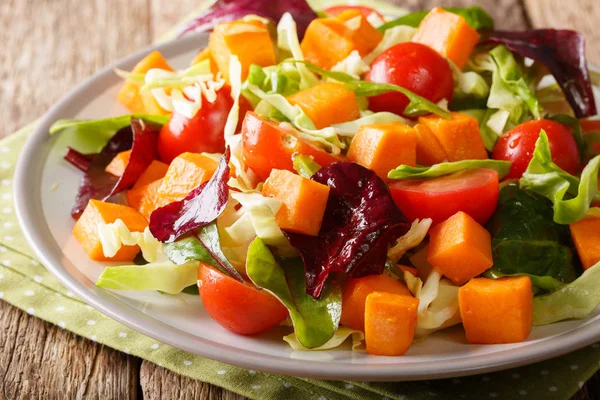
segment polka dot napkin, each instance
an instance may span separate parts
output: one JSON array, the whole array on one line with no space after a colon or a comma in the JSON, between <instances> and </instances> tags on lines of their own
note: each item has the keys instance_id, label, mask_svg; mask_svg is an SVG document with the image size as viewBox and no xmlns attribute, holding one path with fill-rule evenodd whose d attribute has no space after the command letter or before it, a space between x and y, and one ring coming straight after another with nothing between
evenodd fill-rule
<instances>
[{"instance_id":1,"label":"polka dot napkin","mask_svg":"<svg viewBox=\"0 0 600 400\"><path fill-rule=\"evenodd\" d=\"M442 399L485 399L489 398L508 399L569 399L600 367L600 348L598 344L556 359L516 369L479 376L453 379L398 383L337 382L273 375L228 365L190 354L156 341L124 326L100 313L80 300L64 287L36 260L19 227L14 212L12 192L12 178L19 153L33 125L24 128L0 142L0 298L32 315L94 341L142 358L184 375L229 389L253 399L312 399L316 400L337 399L405 399L409 400ZM312 0L311 4L318 8L334 2L325 0Z\"/></svg>"}]
</instances>

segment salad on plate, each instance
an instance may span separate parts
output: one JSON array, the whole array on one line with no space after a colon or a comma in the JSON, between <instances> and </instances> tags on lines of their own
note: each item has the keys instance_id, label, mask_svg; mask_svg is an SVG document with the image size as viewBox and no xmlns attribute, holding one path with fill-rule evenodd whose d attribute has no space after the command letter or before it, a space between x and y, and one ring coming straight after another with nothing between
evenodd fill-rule
<instances>
[{"instance_id":1,"label":"salad on plate","mask_svg":"<svg viewBox=\"0 0 600 400\"><path fill-rule=\"evenodd\" d=\"M130 71L116 71L124 79L116 100L131 114L98 120L57 120L50 134L73 129L79 140L97 147L94 153L82 152L74 142L64 158L83 174L72 209L73 235L90 259L107 264L95 285L116 291L158 291L166 295L199 295L207 313L224 328L241 335L254 335L282 325L289 331L283 338L295 351L333 349L351 340L353 349L376 355L399 356L433 332L462 324L468 344L496 344L526 341L534 326L588 316L600 302L600 121L595 120L594 73L587 69L582 35L574 31L546 29L519 31L497 31L489 14L481 8L435 8L394 17L364 6L335 6L315 13L304 0L282 2L220 0L182 31L208 31L208 43L184 70L174 70L158 50L147 55Z\"/></svg>"}]
</instances>

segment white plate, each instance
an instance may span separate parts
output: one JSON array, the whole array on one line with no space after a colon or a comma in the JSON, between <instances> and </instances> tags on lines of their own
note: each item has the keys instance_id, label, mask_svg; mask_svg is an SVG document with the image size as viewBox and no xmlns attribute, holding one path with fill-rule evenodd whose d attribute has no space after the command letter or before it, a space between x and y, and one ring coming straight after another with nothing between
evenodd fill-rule
<instances>
[{"instance_id":1,"label":"white plate","mask_svg":"<svg viewBox=\"0 0 600 400\"><path fill-rule=\"evenodd\" d=\"M69 141L68 135L48 136L49 126L59 118L100 118L128 113L114 100L121 81L113 72L114 67L128 70L149 51L159 49L176 68L185 68L195 53L207 44L207 34L195 34L173 42L156 46L125 58L95 75L74 90L50 110L27 141L19 161L15 177L15 193L18 218L29 243L41 261L69 289L106 315L146 335L183 350L223 362L274 373L330 379L377 381L396 381L453 377L493 371L527 364L567 353L600 339L600 314L598 310L589 319L564 322L534 329L528 340L522 343L502 345L469 345L460 326L440 332L412 346L406 355L401 357L386 357L372 356L363 351L353 352L348 348L321 352L294 352L282 341L283 329L252 337L239 336L229 332L210 319L196 296L181 295L174 298L156 293L118 293L97 288L93 285L105 265L89 260L70 234L74 223L69 214L82 174L62 159ZM50 190L55 184L59 185L57 190Z\"/></svg>"}]
</instances>

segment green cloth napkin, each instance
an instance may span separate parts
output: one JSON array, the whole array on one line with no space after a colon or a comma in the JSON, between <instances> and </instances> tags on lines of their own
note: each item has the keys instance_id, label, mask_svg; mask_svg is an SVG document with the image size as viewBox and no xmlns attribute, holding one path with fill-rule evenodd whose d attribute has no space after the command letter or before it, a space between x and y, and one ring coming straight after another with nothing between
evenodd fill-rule
<instances>
[{"instance_id":1,"label":"green cloth napkin","mask_svg":"<svg viewBox=\"0 0 600 400\"><path fill-rule=\"evenodd\" d=\"M181 374L228 389L253 399L310 399L319 400L352 399L401 399L414 400L437 399L483 399L487 398L568 399L600 368L600 345L596 344L565 356L526 367L480 376L441 380L396 383L338 382L274 375L232 366L184 352L143 335L107 317L86 304L61 285L36 259L20 229L14 212L12 190L14 168L23 145L34 125L31 124L0 142L0 298L30 314L97 342L150 361ZM317 8L321 8L336 1L314 0L310 4ZM395 12L391 5L385 5L385 12ZM370 6L378 6L376 1L370 0ZM203 1L205 7L211 1Z\"/></svg>"}]
</instances>

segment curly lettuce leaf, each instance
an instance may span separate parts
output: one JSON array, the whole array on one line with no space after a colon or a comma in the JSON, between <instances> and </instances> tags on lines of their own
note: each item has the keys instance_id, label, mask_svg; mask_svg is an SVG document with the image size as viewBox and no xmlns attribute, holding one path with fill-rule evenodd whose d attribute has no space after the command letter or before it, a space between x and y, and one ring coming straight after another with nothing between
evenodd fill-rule
<instances>
[{"instance_id":1,"label":"curly lettuce leaf","mask_svg":"<svg viewBox=\"0 0 600 400\"><path fill-rule=\"evenodd\" d=\"M197 283L199 262L195 261L191 261L180 265L176 265L170 262L160 263L152 263L144 265L131 265L111 267L105 268L96 283L97 287L108 289L128 291L159 291L170 294L176 294L181 292L186 288Z\"/></svg>"},{"instance_id":2,"label":"curly lettuce leaf","mask_svg":"<svg viewBox=\"0 0 600 400\"><path fill-rule=\"evenodd\" d=\"M466 160L454 162L447 162L425 167L414 167L407 165L401 165L388 173L388 178L393 179L428 179L442 176L465 170L486 168L494 170L498 172L499 179L501 179L509 173L511 163L507 161L495 160L487 159L489 160Z\"/></svg>"},{"instance_id":3,"label":"curly lettuce leaf","mask_svg":"<svg viewBox=\"0 0 600 400\"><path fill-rule=\"evenodd\" d=\"M348 338L352 337L352 349L355 350L361 348L365 338L363 331L356 330L342 326L340 326L335 333L332 338L328 340L325 344L315 348L306 348L301 344L294 333L284 336L283 340L291 346L295 351L313 351L328 350L336 348L342 345Z\"/></svg>"},{"instance_id":4,"label":"curly lettuce leaf","mask_svg":"<svg viewBox=\"0 0 600 400\"><path fill-rule=\"evenodd\" d=\"M600 262L585 271L583 274L574 281L551 293L541 296L535 297L533 301L533 321L535 326L545 325L564 320L586 318L600 303Z\"/></svg>"},{"instance_id":5,"label":"curly lettuce leaf","mask_svg":"<svg viewBox=\"0 0 600 400\"><path fill-rule=\"evenodd\" d=\"M581 178L570 175L555 164L552 160L547 134L542 130L536 144L533 156L527 169L520 181L520 186L547 198L554 204L554 222L561 224L571 224L582 218L589 209L591 202L598 199L598 176L600 169L600 156L597 156L588 162L581 174Z\"/></svg>"},{"instance_id":6,"label":"curly lettuce leaf","mask_svg":"<svg viewBox=\"0 0 600 400\"><path fill-rule=\"evenodd\" d=\"M482 8L478 6L473 6L464 8L452 7L446 7L443 9L458 15L462 16L471 27L477 30L486 29L493 29L494 25L493 17ZM379 27L378 29L383 32L391 28L402 25L414 27L418 27L421 22L430 11L419 11L407 14L397 19L388 22Z\"/></svg>"},{"instance_id":7,"label":"curly lettuce leaf","mask_svg":"<svg viewBox=\"0 0 600 400\"><path fill-rule=\"evenodd\" d=\"M304 347L312 349L325 345L334 335L338 327L341 314L341 286L331 281L326 285L320 298L316 299L306 293L304 271L300 259L292 259L279 263L269 249L260 238L256 238L249 247L246 269L248 277L259 287L268 291L280 300L289 310L298 342Z\"/></svg>"}]
</instances>

